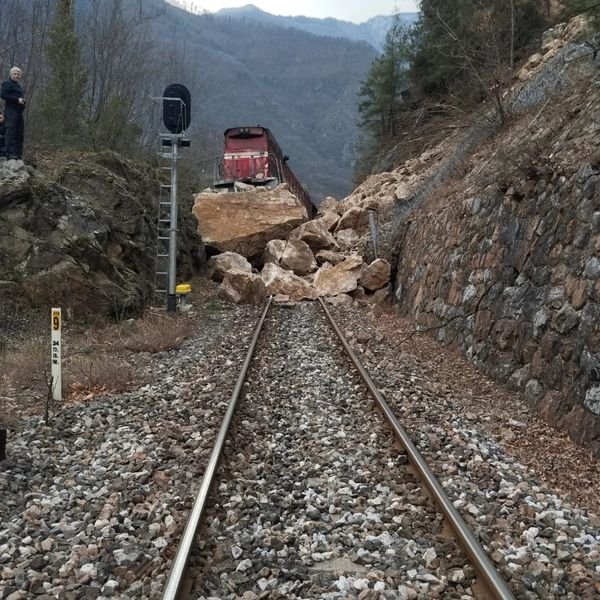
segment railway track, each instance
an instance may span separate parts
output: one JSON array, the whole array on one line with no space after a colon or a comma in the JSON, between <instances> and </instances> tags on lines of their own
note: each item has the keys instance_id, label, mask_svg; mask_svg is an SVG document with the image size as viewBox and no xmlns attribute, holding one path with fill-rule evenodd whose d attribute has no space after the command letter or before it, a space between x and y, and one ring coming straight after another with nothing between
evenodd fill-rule
<instances>
[{"instance_id":1,"label":"railway track","mask_svg":"<svg viewBox=\"0 0 600 600\"><path fill-rule=\"evenodd\" d=\"M289 308L266 306L254 334L163 594L165 600L179 598L346 598L472 598L509 599L513 596L384 400L325 307L314 304ZM225 447L226 458L218 475L219 487L210 492ZM368 410L371 398L381 411Z\"/></svg>"}]
</instances>

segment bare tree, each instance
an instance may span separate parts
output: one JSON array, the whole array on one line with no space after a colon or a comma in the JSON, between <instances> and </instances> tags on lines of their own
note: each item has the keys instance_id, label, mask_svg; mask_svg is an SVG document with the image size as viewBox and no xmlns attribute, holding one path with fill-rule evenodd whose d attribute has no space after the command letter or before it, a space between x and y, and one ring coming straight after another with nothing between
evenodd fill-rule
<instances>
[{"instance_id":1,"label":"bare tree","mask_svg":"<svg viewBox=\"0 0 600 600\"><path fill-rule=\"evenodd\" d=\"M159 14L145 12L142 3L133 3L122 0L90 0L89 11L84 17L81 25L83 58L88 72L88 88L85 106L92 142L95 147L111 147L119 149L129 146L140 130L138 121L148 109L151 94L155 93L153 83L156 79L156 72L160 68L158 46L153 38L150 24Z\"/></svg>"}]
</instances>

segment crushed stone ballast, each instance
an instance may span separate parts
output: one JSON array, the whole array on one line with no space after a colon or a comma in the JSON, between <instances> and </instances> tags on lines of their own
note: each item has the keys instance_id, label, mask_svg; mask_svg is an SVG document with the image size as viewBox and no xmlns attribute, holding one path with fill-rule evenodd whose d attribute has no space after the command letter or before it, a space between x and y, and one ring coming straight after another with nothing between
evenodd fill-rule
<instances>
[{"instance_id":1,"label":"crushed stone ballast","mask_svg":"<svg viewBox=\"0 0 600 600\"><path fill-rule=\"evenodd\" d=\"M321 304L347 352L343 352L318 304L274 308L267 321L246 382L242 382L268 308L263 313L217 441L163 597L168 600L183 596L182 587L194 598L262 597L266 593L288 598L345 598L369 592L411 598L411 592L449 598L515 598L385 403L325 307ZM208 508L208 491L220 456L240 390L244 392L219 481ZM377 412L369 411L371 391L393 430L392 436ZM196 547L191 542L199 525L199 515L207 515ZM442 518L431 497L441 506L446 518ZM350 354L361 379L348 360ZM399 452L396 440L404 447Z\"/></svg>"},{"instance_id":2,"label":"crushed stone ballast","mask_svg":"<svg viewBox=\"0 0 600 600\"><path fill-rule=\"evenodd\" d=\"M444 522L376 411L365 410L370 403L365 387L338 344L320 308L314 303L274 309L266 324L266 332L251 369L232 438L228 443L210 513L198 537L198 547L190 564L198 596L245 597L402 598L474 598L475 571L444 527ZM0 463L0 600L120 597L124 600L154 600L162 597L173 560L221 424L263 308L239 306L212 311L179 350L141 356L154 379L137 390L63 408L49 428L37 417L24 420L10 440L8 459ZM360 307L352 306L331 309L341 330L489 556L518 600L576 600L600 594L600 519L545 485L506 451L465 411L460 399L440 392L430 366L387 343Z\"/></svg>"}]
</instances>

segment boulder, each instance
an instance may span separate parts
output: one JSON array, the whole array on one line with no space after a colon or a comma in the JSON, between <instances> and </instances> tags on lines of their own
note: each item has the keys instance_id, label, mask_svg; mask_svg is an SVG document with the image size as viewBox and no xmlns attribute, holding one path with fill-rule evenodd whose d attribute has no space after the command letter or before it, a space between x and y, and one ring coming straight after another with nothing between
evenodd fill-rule
<instances>
[{"instance_id":1,"label":"boulder","mask_svg":"<svg viewBox=\"0 0 600 600\"><path fill-rule=\"evenodd\" d=\"M369 218L368 216L369 212L365 206L356 206L346 211L340 218L336 228L336 232L347 229L352 229L361 235L369 231Z\"/></svg>"},{"instance_id":2,"label":"boulder","mask_svg":"<svg viewBox=\"0 0 600 600\"><path fill-rule=\"evenodd\" d=\"M269 294L287 296L290 300L295 301L315 298L315 291L309 283L292 272L281 268L277 264L269 262L264 267L260 275L264 283Z\"/></svg>"},{"instance_id":3,"label":"boulder","mask_svg":"<svg viewBox=\"0 0 600 600\"><path fill-rule=\"evenodd\" d=\"M362 257L354 256L349 258L334 266L325 263L316 273L313 284L319 296L334 296L345 293L351 292L357 288L358 282L363 266Z\"/></svg>"},{"instance_id":4,"label":"boulder","mask_svg":"<svg viewBox=\"0 0 600 600\"><path fill-rule=\"evenodd\" d=\"M279 304L288 304L292 302L289 296L282 294L277 294L273 296L273 302Z\"/></svg>"},{"instance_id":5,"label":"boulder","mask_svg":"<svg viewBox=\"0 0 600 600\"><path fill-rule=\"evenodd\" d=\"M333 197L330 196L323 199L320 204L318 208L317 215L321 215L327 212L333 212L337 214L337 209L339 204L337 200Z\"/></svg>"},{"instance_id":6,"label":"boulder","mask_svg":"<svg viewBox=\"0 0 600 600\"><path fill-rule=\"evenodd\" d=\"M386 285L390 279L391 269L389 263L383 259L376 259L369 265L363 269L362 274L359 279L359 284L366 289L372 291L378 290Z\"/></svg>"},{"instance_id":7,"label":"boulder","mask_svg":"<svg viewBox=\"0 0 600 600\"><path fill-rule=\"evenodd\" d=\"M331 211L326 211L319 215L318 220L324 223L328 231L333 231L336 227L340 219L339 215L335 212Z\"/></svg>"},{"instance_id":8,"label":"boulder","mask_svg":"<svg viewBox=\"0 0 600 600\"><path fill-rule=\"evenodd\" d=\"M375 292L372 297L372 303L376 305L383 305L389 303L391 300L391 285L388 284Z\"/></svg>"},{"instance_id":9,"label":"boulder","mask_svg":"<svg viewBox=\"0 0 600 600\"><path fill-rule=\"evenodd\" d=\"M0 208L13 202L26 199L30 194L30 188L29 183L30 175L23 161L10 160L12 161L4 161L0 162Z\"/></svg>"},{"instance_id":10,"label":"boulder","mask_svg":"<svg viewBox=\"0 0 600 600\"><path fill-rule=\"evenodd\" d=\"M208 262L208 274L211 279L218 282L223 281L226 272L231 271L241 271L251 273L252 271L252 267L245 257L233 252L224 252L224 253L211 257Z\"/></svg>"},{"instance_id":11,"label":"boulder","mask_svg":"<svg viewBox=\"0 0 600 600\"><path fill-rule=\"evenodd\" d=\"M264 281L259 275L242 271L227 271L218 291L218 297L238 304L260 304L267 298L268 294Z\"/></svg>"},{"instance_id":12,"label":"boulder","mask_svg":"<svg viewBox=\"0 0 600 600\"><path fill-rule=\"evenodd\" d=\"M360 240L360 238L356 231L352 229L344 229L339 231L335 234L335 238L341 250L346 251L356 248Z\"/></svg>"},{"instance_id":13,"label":"boulder","mask_svg":"<svg viewBox=\"0 0 600 600\"><path fill-rule=\"evenodd\" d=\"M286 185L280 185L275 190L259 189L236 193L209 193L203 192L195 195L195 202L193 212L198 222L198 230L205 244L216 248L222 252L228 251L237 253L247 258L259 257L263 253L268 242L274 239L282 239L307 219L306 209L301 203L289 190Z\"/></svg>"},{"instance_id":14,"label":"boulder","mask_svg":"<svg viewBox=\"0 0 600 600\"><path fill-rule=\"evenodd\" d=\"M333 265L336 265L345 260L346 256L340 252L337 252L329 250L320 250L315 256L317 263L321 265L327 262Z\"/></svg>"},{"instance_id":15,"label":"boulder","mask_svg":"<svg viewBox=\"0 0 600 600\"><path fill-rule=\"evenodd\" d=\"M268 243L263 258L265 264L270 263L274 263L279 265L285 269L291 270L298 275L305 275L316 270L318 266L314 256L309 246L304 242L298 239L291 239L286 241L282 240L273 240Z\"/></svg>"},{"instance_id":16,"label":"boulder","mask_svg":"<svg viewBox=\"0 0 600 600\"><path fill-rule=\"evenodd\" d=\"M353 299L347 294L338 294L338 295L326 298L326 302L334 306L349 305L354 303Z\"/></svg>"},{"instance_id":17,"label":"boulder","mask_svg":"<svg viewBox=\"0 0 600 600\"><path fill-rule=\"evenodd\" d=\"M359 285L355 290L351 292L350 296L355 302L363 306L368 306L371 302L371 297L367 296L366 292L365 292L364 288Z\"/></svg>"},{"instance_id":18,"label":"boulder","mask_svg":"<svg viewBox=\"0 0 600 600\"><path fill-rule=\"evenodd\" d=\"M289 239L299 239L305 242L311 249L315 253L323 249L337 249L337 244L333 236L328 230L327 225L324 221L317 219L302 224L290 233Z\"/></svg>"}]
</instances>

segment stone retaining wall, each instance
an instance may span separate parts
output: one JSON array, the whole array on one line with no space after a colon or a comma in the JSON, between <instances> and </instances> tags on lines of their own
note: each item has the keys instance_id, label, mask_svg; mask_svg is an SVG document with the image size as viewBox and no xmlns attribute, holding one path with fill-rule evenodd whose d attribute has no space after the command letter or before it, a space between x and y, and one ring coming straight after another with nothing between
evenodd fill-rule
<instances>
[{"instance_id":1,"label":"stone retaining wall","mask_svg":"<svg viewBox=\"0 0 600 600\"><path fill-rule=\"evenodd\" d=\"M592 161L571 169L543 167L504 191L490 185L483 194L447 202L428 203L409 217L403 228L395 292L402 312L411 315L422 328L428 328L441 341L459 347L488 374L524 393L529 403L553 424L565 428L575 440L588 445L600 455L600 166Z\"/></svg>"}]
</instances>

